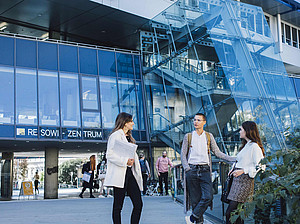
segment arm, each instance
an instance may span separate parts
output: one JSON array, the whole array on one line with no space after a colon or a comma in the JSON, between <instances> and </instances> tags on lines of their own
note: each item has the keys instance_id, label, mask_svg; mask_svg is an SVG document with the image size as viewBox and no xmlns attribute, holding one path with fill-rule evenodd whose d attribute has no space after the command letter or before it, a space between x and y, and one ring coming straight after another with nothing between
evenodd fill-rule
<instances>
[{"instance_id":1,"label":"arm","mask_svg":"<svg viewBox=\"0 0 300 224\"><path fill-rule=\"evenodd\" d=\"M224 154L226 153L221 152L212 134L210 132L211 144L211 149L216 156L221 159L226 160L230 162L232 162L236 160L236 157L234 157Z\"/></svg>"},{"instance_id":2,"label":"arm","mask_svg":"<svg viewBox=\"0 0 300 224\"><path fill-rule=\"evenodd\" d=\"M158 158L156 164L156 170L159 175L158 169L159 171L159 162L160 158Z\"/></svg>"},{"instance_id":3,"label":"arm","mask_svg":"<svg viewBox=\"0 0 300 224\"><path fill-rule=\"evenodd\" d=\"M173 165L170 159L168 157L168 164L172 169L173 167Z\"/></svg>"},{"instance_id":4,"label":"arm","mask_svg":"<svg viewBox=\"0 0 300 224\"><path fill-rule=\"evenodd\" d=\"M253 147L251 151L252 156L251 157L252 162L250 166L246 168L244 168L244 173L249 175L249 177L253 178L255 177L257 173L260 169L257 169L257 167L259 164L259 163L263 157L263 155L260 147L255 143L253 143Z\"/></svg>"},{"instance_id":5,"label":"arm","mask_svg":"<svg viewBox=\"0 0 300 224\"><path fill-rule=\"evenodd\" d=\"M182 142L181 155L181 159L182 165L185 171L187 171L191 169L188 164L187 158L188 144L188 135L187 133L184 137L183 144Z\"/></svg>"},{"instance_id":6,"label":"arm","mask_svg":"<svg viewBox=\"0 0 300 224\"><path fill-rule=\"evenodd\" d=\"M148 175L149 177L150 175L150 169L149 164L147 160L145 160L146 167Z\"/></svg>"},{"instance_id":7,"label":"arm","mask_svg":"<svg viewBox=\"0 0 300 224\"><path fill-rule=\"evenodd\" d=\"M111 135L108 140L107 146L107 150L106 157L109 162L113 163L118 166L122 167L126 167L127 165L128 158L122 157L115 153L114 152L113 148L114 146L115 140L119 139L119 136L115 134L116 135Z\"/></svg>"}]
</instances>

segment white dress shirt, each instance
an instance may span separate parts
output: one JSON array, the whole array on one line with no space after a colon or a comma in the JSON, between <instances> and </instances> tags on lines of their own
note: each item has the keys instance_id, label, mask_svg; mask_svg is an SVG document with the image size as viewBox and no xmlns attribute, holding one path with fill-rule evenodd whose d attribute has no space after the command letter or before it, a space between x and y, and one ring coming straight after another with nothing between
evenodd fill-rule
<instances>
[{"instance_id":1,"label":"white dress shirt","mask_svg":"<svg viewBox=\"0 0 300 224\"><path fill-rule=\"evenodd\" d=\"M192 134L192 138L190 151L190 155L188 161L189 164L197 165L201 164L201 165L205 164L209 164L209 159L207 145L207 141L205 131L199 136L196 131L193 131Z\"/></svg>"},{"instance_id":2,"label":"white dress shirt","mask_svg":"<svg viewBox=\"0 0 300 224\"><path fill-rule=\"evenodd\" d=\"M262 151L258 144L250 140L247 143L244 147L237 155L237 162L235 166L237 168L243 169L245 174L247 174L250 176L248 177L254 178L258 171L259 171L258 167L257 167L262 158L264 158Z\"/></svg>"}]
</instances>

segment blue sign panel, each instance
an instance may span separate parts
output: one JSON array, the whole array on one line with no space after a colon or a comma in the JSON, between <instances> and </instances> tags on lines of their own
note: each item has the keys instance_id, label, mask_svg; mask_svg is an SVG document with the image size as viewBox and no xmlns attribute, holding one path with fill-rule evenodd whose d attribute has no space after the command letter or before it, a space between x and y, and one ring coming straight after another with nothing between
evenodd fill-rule
<instances>
[{"instance_id":1,"label":"blue sign panel","mask_svg":"<svg viewBox=\"0 0 300 224\"><path fill-rule=\"evenodd\" d=\"M9 137L13 138L14 136L14 126L8 125L0 125L0 137Z\"/></svg>"},{"instance_id":2,"label":"blue sign panel","mask_svg":"<svg viewBox=\"0 0 300 224\"><path fill-rule=\"evenodd\" d=\"M16 138L38 138L38 128L34 126L31 127L27 126L23 127L25 126L17 126L16 129Z\"/></svg>"},{"instance_id":3,"label":"blue sign panel","mask_svg":"<svg viewBox=\"0 0 300 224\"><path fill-rule=\"evenodd\" d=\"M40 131L39 135L41 139L60 139L60 128L56 127L40 127Z\"/></svg>"},{"instance_id":4,"label":"blue sign panel","mask_svg":"<svg viewBox=\"0 0 300 224\"><path fill-rule=\"evenodd\" d=\"M90 140L102 140L102 130L96 129L84 129L83 132L83 139Z\"/></svg>"}]
</instances>

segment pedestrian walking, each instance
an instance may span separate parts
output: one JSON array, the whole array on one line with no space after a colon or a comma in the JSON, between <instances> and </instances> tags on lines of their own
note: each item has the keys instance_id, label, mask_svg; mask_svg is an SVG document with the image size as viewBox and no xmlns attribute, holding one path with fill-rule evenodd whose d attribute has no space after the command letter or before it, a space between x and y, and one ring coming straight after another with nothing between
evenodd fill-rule
<instances>
[{"instance_id":1,"label":"pedestrian walking","mask_svg":"<svg viewBox=\"0 0 300 224\"><path fill-rule=\"evenodd\" d=\"M83 175L88 175L90 176L89 181L83 180L83 187L82 191L79 195L79 197L83 198L83 194L87 187L90 191L90 198L95 198L93 194L92 195L93 185L94 175L94 171L96 168L96 164L95 155L93 155L90 157L90 161L83 165L82 171Z\"/></svg>"},{"instance_id":2,"label":"pedestrian walking","mask_svg":"<svg viewBox=\"0 0 300 224\"><path fill-rule=\"evenodd\" d=\"M169 165L172 169L173 165L171 161L167 156L167 151L163 151L162 156L163 157L159 157L156 163L156 168L159 178L159 180L160 194L163 195L163 181L165 185L165 195L168 195L168 173Z\"/></svg>"},{"instance_id":3,"label":"pedestrian walking","mask_svg":"<svg viewBox=\"0 0 300 224\"><path fill-rule=\"evenodd\" d=\"M194 125L194 131L185 135L182 146L181 153L181 160L185 172L184 179L184 198L185 214L190 206L192 207L192 215L184 217L187 224L195 223L199 224L204 222L203 215L209 206L212 206L213 191L212 180L211 181L212 168L211 151L219 158L229 161L235 161L235 157L231 157L225 154L220 151L212 134L203 130L204 126L206 123L206 116L201 113L197 113L194 117L193 123Z\"/></svg>"},{"instance_id":4,"label":"pedestrian walking","mask_svg":"<svg viewBox=\"0 0 300 224\"><path fill-rule=\"evenodd\" d=\"M100 191L99 198L105 198L104 191L104 182L106 175L107 167L107 163L106 154L104 154L104 155L101 162L97 165L98 180L99 180L101 184ZM109 193L109 188L107 188L107 193L106 197L112 197Z\"/></svg>"},{"instance_id":5,"label":"pedestrian walking","mask_svg":"<svg viewBox=\"0 0 300 224\"><path fill-rule=\"evenodd\" d=\"M254 178L259 170L264 167L259 167L259 162L264 158L265 154L264 150L256 123L252 121L247 121L242 124L240 132L240 137L242 140L242 144L239 152L236 159L237 161L233 169L229 173L229 175L233 175L233 179L229 194L227 198L230 201L226 211L226 224L230 224L230 216L233 211L237 209L238 205L247 201L251 200L254 190ZM235 224L243 224L244 222L240 217L236 220Z\"/></svg>"},{"instance_id":6,"label":"pedestrian walking","mask_svg":"<svg viewBox=\"0 0 300 224\"><path fill-rule=\"evenodd\" d=\"M108 140L106 153L107 157L107 170L106 177L103 185L108 187L112 186L114 191L114 196L112 216L113 222L115 224L121 224L121 212L123 205L126 192L131 199L133 206L131 217L131 224L138 224L141 216L142 208L143 204L141 194L142 189L143 191L142 177L140 165L138 161L138 155L134 152L134 158L125 157L115 153L115 144L117 140L123 142L126 144L131 143L135 144L135 140L132 136L132 132L134 123L131 115L122 111L117 117L115 121L115 125L113 130Z\"/></svg>"},{"instance_id":7,"label":"pedestrian walking","mask_svg":"<svg viewBox=\"0 0 300 224\"><path fill-rule=\"evenodd\" d=\"M38 194L36 193L37 191L39 195L39 187L38 189L39 181L39 177L38 172L37 170L34 176L34 182L35 190L35 194Z\"/></svg>"},{"instance_id":8,"label":"pedestrian walking","mask_svg":"<svg viewBox=\"0 0 300 224\"><path fill-rule=\"evenodd\" d=\"M143 195L145 195L147 190L147 182L148 178L150 178L151 177L149 164L147 160L146 160L144 155L142 152L139 157L139 160L141 168L143 183Z\"/></svg>"}]
</instances>

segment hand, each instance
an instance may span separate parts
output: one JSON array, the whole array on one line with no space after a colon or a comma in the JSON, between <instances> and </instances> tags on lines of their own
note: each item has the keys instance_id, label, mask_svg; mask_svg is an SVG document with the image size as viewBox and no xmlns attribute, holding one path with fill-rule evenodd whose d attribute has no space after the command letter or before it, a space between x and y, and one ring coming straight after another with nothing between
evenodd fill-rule
<instances>
[{"instance_id":1,"label":"hand","mask_svg":"<svg viewBox=\"0 0 300 224\"><path fill-rule=\"evenodd\" d=\"M232 175L235 177L237 177L243 174L245 172L242 170L236 170L232 172Z\"/></svg>"},{"instance_id":2,"label":"hand","mask_svg":"<svg viewBox=\"0 0 300 224\"><path fill-rule=\"evenodd\" d=\"M160 176L160 173L158 171L158 176Z\"/></svg>"},{"instance_id":3,"label":"hand","mask_svg":"<svg viewBox=\"0 0 300 224\"><path fill-rule=\"evenodd\" d=\"M89 173L92 173L92 171L89 171Z\"/></svg>"},{"instance_id":4,"label":"hand","mask_svg":"<svg viewBox=\"0 0 300 224\"><path fill-rule=\"evenodd\" d=\"M128 166L132 166L134 163L134 159L128 159L127 164Z\"/></svg>"},{"instance_id":5,"label":"hand","mask_svg":"<svg viewBox=\"0 0 300 224\"><path fill-rule=\"evenodd\" d=\"M152 177L151 176L151 174L148 174L148 178Z\"/></svg>"}]
</instances>

